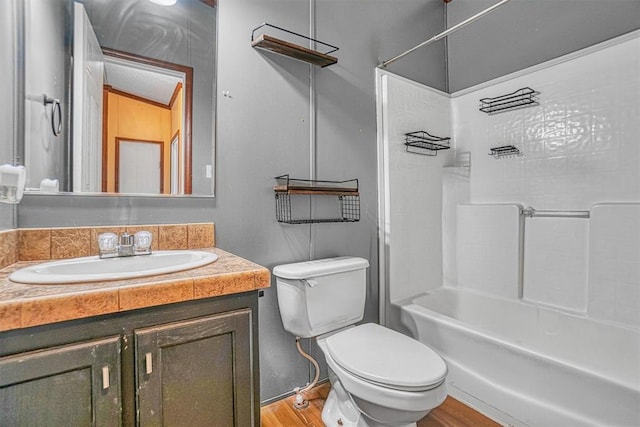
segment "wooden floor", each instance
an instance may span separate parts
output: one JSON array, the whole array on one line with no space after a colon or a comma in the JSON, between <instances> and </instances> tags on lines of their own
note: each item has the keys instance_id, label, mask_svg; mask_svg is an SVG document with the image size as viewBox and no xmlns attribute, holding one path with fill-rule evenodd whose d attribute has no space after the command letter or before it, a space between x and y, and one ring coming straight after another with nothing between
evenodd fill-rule
<instances>
[{"instance_id":1,"label":"wooden floor","mask_svg":"<svg viewBox=\"0 0 640 427\"><path fill-rule=\"evenodd\" d=\"M321 417L322 408L330 387L328 382L316 387L308 392L306 397L309 402L309 408L298 410L293 407L294 396L284 399L262 407L261 411L262 427L324 427ZM418 427L499 427L499 424L452 398L448 397L442 405L434 409L424 418L418 422Z\"/></svg>"}]
</instances>

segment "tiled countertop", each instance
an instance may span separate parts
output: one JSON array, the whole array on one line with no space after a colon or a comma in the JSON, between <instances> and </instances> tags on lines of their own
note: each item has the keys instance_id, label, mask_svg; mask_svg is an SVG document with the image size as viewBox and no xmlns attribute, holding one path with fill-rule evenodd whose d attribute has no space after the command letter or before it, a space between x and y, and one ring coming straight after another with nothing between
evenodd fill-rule
<instances>
[{"instance_id":1,"label":"tiled countertop","mask_svg":"<svg viewBox=\"0 0 640 427\"><path fill-rule=\"evenodd\" d=\"M194 269L173 273L133 279L81 284L57 285L28 285L11 282L7 277L16 270L36 263L21 261L0 270L0 331L4 331L148 307L191 300L232 294L270 287L270 271L259 265L217 248L202 249L213 252L219 257L214 263Z\"/></svg>"}]
</instances>

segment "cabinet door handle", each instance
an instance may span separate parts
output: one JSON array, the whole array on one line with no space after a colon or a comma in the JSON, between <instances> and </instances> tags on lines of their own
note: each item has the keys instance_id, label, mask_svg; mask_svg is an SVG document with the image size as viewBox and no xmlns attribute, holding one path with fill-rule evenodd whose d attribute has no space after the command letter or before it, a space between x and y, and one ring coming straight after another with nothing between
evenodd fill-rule
<instances>
[{"instance_id":1,"label":"cabinet door handle","mask_svg":"<svg viewBox=\"0 0 640 427\"><path fill-rule=\"evenodd\" d=\"M103 389L105 390L109 388L110 386L110 380L109 376L110 372L109 366L105 366L103 367L102 368L102 377Z\"/></svg>"},{"instance_id":2,"label":"cabinet door handle","mask_svg":"<svg viewBox=\"0 0 640 427\"><path fill-rule=\"evenodd\" d=\"M146 374L149 375L153 372L153 364L152 353L149 352L145 354L145 356Z\"/></svg>"}]
</instances>

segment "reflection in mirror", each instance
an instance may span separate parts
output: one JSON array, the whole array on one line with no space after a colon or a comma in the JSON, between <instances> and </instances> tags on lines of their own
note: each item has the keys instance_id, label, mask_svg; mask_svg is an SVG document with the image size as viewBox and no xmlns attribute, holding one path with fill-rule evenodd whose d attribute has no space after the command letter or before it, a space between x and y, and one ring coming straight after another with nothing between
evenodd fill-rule
<instances>
[{"instance_id":1,"label":"reflection in mirror","mask_svg":"<svg viewBox=\"0 0 640 427\"><path fill-rule=\"evenodd\" d=\"M3 101L0 105L0 129L2 133L2 141L0 141L0 164L16 164L15 151L16 132L15 123L17 119L16 113L21 109L16 107L16 88L18 84L17 74L18 64L16 51L18 46L16 20L14 18L18 4L16 0L2 0L0 4L0 90L3 95ZM0 230L15 228L15 205L0 203Z\"/></svg>"},{"instance_id":2,"label":"reflection in mirror","mask_svg":"<svg viewBox=\"0 0 640 427\"><path fill-rule=\"evenodd\" d=\"M104 48L104 77L102 129L97 130L103 132L102 161L99 169L90 170L88 177L96 175L95 179L74 179L74 185L95 182L101 185L95 189L84 189L80 191L94 191L132 193L177 194L191 194L191 114L193 69L189 67L155 60ZM78 126L85 127L89 121L81 121ZM77 121L81 115L76 112L73 119ZM74 93L82 93L81 89L74 89ZM81 167L74 167L74 171L81 170ZM141 157L147 161L140 162Z\"/></svg>"},{"instance_id":3,"label":"reflection in mirror","mask_svg":"<svg viewBox=\"0 0 640 427\"><path fill-rule=\"evenodd\" d=\"M25 71L24 82L25 97L24 136L24 163L27 168L26 187L38 189L43 179L56 179L62 184L61 188L68 189L69 178L66 166L68 153L69 131L68 115L70 108L68 83L71 77L69 65L71 59L68 40L71 19L69 11L64 1L28 0L24 2ZM54 135L52 126L54 111L53 104L45 104L45 98L58 100L61 114L61 128L58 136Z\"/></svg>"},{"instance_id":4,"label":"reflection in mirror","mask_svg":"<svg viewBox=\"0 0 640 427\"><path fill-rule=\"evenodd\" d=\"M216 9L210 0L182 0L170 7L163 7L146 0L87 0L75 2L68 0L25 0L25 163L29 172L27 188L38 189L43 179L58 179L61 191L82 192L213 195ZM53 131L57 125L61 129L58 136ZM50 104L44 103L45 97L56 102Z\"/></svg>"}]
</instances>

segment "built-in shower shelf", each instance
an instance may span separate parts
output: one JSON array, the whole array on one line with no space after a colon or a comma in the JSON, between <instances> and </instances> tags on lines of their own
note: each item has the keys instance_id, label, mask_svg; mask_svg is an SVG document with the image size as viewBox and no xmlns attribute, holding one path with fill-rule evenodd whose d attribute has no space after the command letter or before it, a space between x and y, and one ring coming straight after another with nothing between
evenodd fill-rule
<instances>
[{"instance_id":1,"label":"built-in shower shelf","mask_svg":"<svg viewBox=\"0 0 640 427\"><path fill-rule=\"evenodd\" d=\"M466 151L464 152L459 152L455 153L454 159L451 163L445 164L442 167L446 169L451 168L471 168L471 152Z\"/></svg>"},{"instance_id":2,"label":"built-in shower shelf","mask_svg":"<svg viewBox=\"0 0 640 427\"><path fill-rule=\"evenodd\" d=\"M450 137L441 137L432 135L425 131L416 131L405 134L405 141L406 151L412 153L432 156L436 156L438 151L443 150L450 149Z\"/></svg>"},{"instance_id":3,"label":"built-in shower shelf","mask_svg":"<svg viewBox=\"0 0 640 427\"><path fill-rule=\"evenodd\" d=\"M275 193L276 209L276 218L278 222L289 224L330 223L341 222L358 222L360 218L360 208L359 187L357 179L342 181L330 181L295 179L291 178L286 174L275 178L277 183L273 188ZM292 211L293 197L301 195L316 196L333 196L337 197L340 216L333 218L294 218Z\"/></svg>"},{"instance_id":4,"label":"built-in shower shelf","mask_svg":"<svg viewBox=\"0 0 640 427\"><path fill-rule=\"evenodd\" d=\"M525 155L517 146L511 145L506 145L502 146L490 148L490 152L488 154L495 159L516 157Z\"/></svg>"},{"instance_id":5,"label":"built-in shower shelf","mask_svg":"<svg viewBox=\"0 0 640 427\"><path fill-rule=\"evenodd\" d=\"M494 114L527 107L539 105L536 97L540 93L528 87L525 87L508 94L492 98L484 98L480 99L480 106L479 110L488 114Z\"/></svg>"},{"instance_id":6,"label":"built-in shower shelf","mask_svg":"<svg viewBox=\"0 0 640 427\"><path fill-rule=\"evenodd\" d=\"M253 48L269 51L286 56L318 66L325 67L339 62L337 58L328 54L338 50L339 48L297 33L270 24L264 23L253 30L251 38L251 44ZM321 45L329 49L327 52L323 52L304 47L299 44L269 35L264 32L266 30L275 30L290 37L292 36L302 41L312 42L316 45ZM256 36L256 31L264 31L260 34Z\"/></svg>"}]
</instances>

